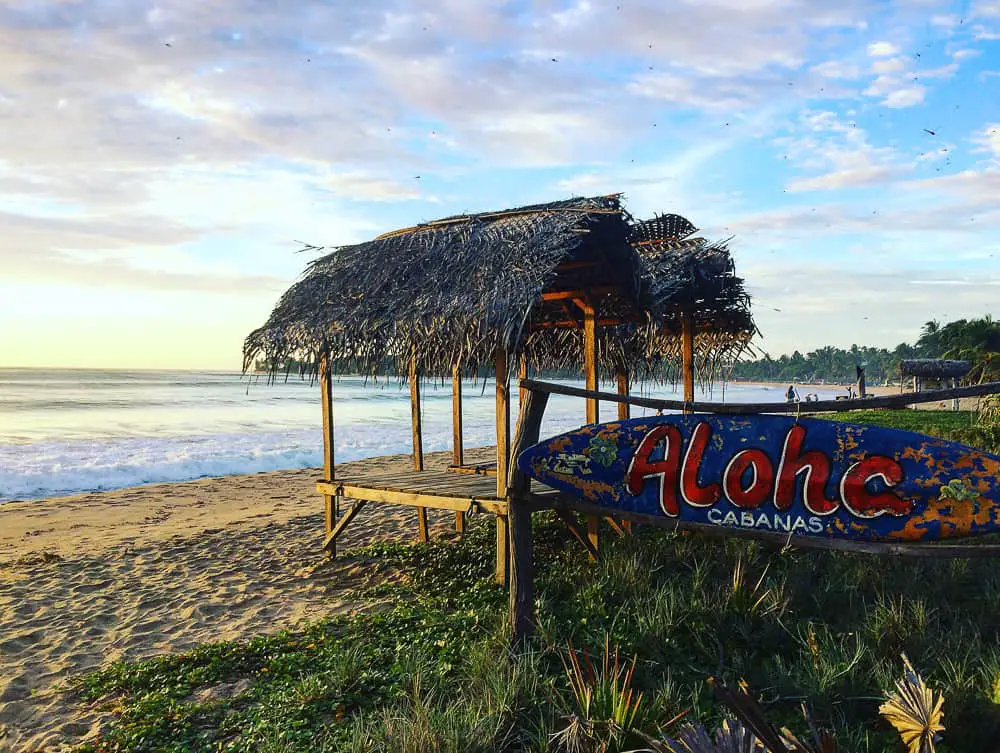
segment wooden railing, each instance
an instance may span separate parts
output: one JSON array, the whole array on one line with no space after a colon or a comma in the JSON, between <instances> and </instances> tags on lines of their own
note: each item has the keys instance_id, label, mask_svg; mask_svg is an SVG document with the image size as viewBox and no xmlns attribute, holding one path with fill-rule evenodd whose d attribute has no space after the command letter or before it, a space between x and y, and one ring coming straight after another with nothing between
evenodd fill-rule
<instances>
[{"instance_id":1,"label":"wooden railing","mask_svg":"<svg viewBox=\"0 0 1000 753\"><path fill-rule=\"evenodd\" d=\"M863 409L903 408L909 405L938 402L953 399L976 397L1000 393L1000 382L991 382L978 385L866 398L839 400L824 400L808 402L734 403L726 403L648 398L596 391L528 379L520 381L520 389L529 391L580 397L607 402L622 403L659 410L685 410L695 412L726 414L841 412Z\"/></svg>"}]
</instances>

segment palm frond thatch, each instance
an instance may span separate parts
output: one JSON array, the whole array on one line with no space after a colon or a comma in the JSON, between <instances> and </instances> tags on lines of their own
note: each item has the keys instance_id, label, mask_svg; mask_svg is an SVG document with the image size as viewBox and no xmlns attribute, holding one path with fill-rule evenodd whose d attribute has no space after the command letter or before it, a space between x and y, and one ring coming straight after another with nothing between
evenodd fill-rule
<instances>
[{"instance_id":1,"label":"palm frond thatch","mask_svg":"<svg viewBox=\"0 0 1000 753\"><path fill-rule=\"evenodd\" d=\"M638 376L665 372L665 366L679 359L679 310L692 310L699 329L696 344L703 376L713 361L743 348L755 331L748 300L725 245L675 237L694 230L684 218L634 222L617 195L569 200L497 212L452 217L389 233L368 242L338 248L310 263L303 277L283 295L265 325L249 335L244 346L244 369L249 369L259 358L275 364L294 358L315 365L326 351L341 370L372 374L383 371L405 374L412 353L422 374L446 376L455 364L468 374L492 363L497 350L525 357L536 369L578 367L583 344L582 313L562 292L581 291L597 312L599 361L607 374L623 368Z\"/></svg>"},{"instance_id":2,"label":"palm frond thatch","mask_svg":"<svg viewBox=\"0 0 1000 753\"><path fill-rule=\"evenodd\" d=\"M902 658L905 669L904 677L896 685L896 692L890 694L885 702L879 708L880 713L899 733L909 753L935 753L934 743L938 738L938 733L944 730L943 720L943 696L931 690L912 666L908 658L904 654Z\"/></svg>"}]
</instances>

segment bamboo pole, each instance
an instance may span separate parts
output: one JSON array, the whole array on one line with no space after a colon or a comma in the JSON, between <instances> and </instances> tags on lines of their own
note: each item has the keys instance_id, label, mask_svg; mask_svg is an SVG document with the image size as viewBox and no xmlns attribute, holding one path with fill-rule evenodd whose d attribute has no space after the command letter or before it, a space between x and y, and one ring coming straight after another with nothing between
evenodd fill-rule
<instances>
[{"instance_id":1,"label":"bamboo pole","mask_svg":"<svg viewBox=\"0 0 1000 753\"><path fill-rule=\"evenodd\" d=\"M509 377L508 355L505 350L499 348L496 354L496 445L497 465L496 488L498 499L506 499L507 493L509 464L510 424ZM496 516L496 542L497 548L496 575L497 583L506 584L509 565L508 530L508 521L506 516Z\"/></svg>"},{"instance_id":2,"label":"bamboo pole","mask_svg":"<svg viewBox=\"0 0 1000 753\"><path fill-rule=\"evenodd\" d=\"M331 483L335 478L335 446L332 379L330 360L327 352L321 356L319 367L324 453L324 480ZM336 556L336 538L330 536L337 522L339 499L337 495L326 494L324 498L325 526L325 537L329 542L324 548L326 557L333 560Z\"/></svg>"},{"instance_id":3,"label":"bamboo pole","mask_svg":"<svg viewBox=\"0 0 1000 753\"><path fill-rule=\"evenodd\" d=\"M693 314L690 310L686 310L681 314L682 326L682 368L684 401L689 402L694 402L694 319Z\"/></svg>"}]
</instances>

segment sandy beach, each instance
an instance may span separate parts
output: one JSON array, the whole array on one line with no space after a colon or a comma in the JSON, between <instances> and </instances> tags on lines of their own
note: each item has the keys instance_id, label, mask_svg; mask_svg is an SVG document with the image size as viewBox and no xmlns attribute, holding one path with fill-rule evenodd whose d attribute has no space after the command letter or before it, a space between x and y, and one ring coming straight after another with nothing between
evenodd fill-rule
<instances>
[{"instance_id":1,"label":"sandy beach","mask_svg":"<svg viewBox=\"0 0 1000 753\"><path fill-rule=\"evenodd\" d=\"M320 550L323 534L322 500L314 490L317 468L162 484L54 499L0 503L0 751L57 751L97 730L110 711L83 704L62 690L67 680L120 659L134 659L192 648L200 643L259 635L358 607L351 594L355 588L396 576L355 557L326 562ZM396 506L367 505L341 539L342 547L361 546L377 540L413 540L417 534L416 510ZM354 462L340 468L387 468L412 462L403 455ZM453 513L429 511L432 537L453 532ZM450 452L427 455L428 468L449 463ZM466 452L471 462L488 459L490 450Z\"/></svg>"}]
</instances>

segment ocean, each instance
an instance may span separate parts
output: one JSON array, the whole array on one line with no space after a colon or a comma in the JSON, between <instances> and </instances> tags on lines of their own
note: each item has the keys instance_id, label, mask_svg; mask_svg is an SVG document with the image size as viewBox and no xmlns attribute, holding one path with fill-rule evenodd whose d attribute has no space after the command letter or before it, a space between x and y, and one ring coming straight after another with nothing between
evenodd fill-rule
<instances>
[{"instance_id":1,"label":"ocean","mask_svg":"<svg viewBox=\"0 0 1000 753\"><path fill-rule=\"evenodd\" d=\"M214 476L320 466L322 462L321 418L318 386L294 376L270 385L265 378L228 372L0 369L0 501L33 499ZM341 377L334 385L336 456L338 462L411 451L409 394L407 386L394 379L374 384L359 377ZM494 384L467 382L463 390L464 435L467 448L494 443ZM423 386L423 433L426 452L451 449L451 383L429 383ZM583 399L553 395L546 412L542 435L570 429L583 424ZM731 384L725 387L725 402L783 401L786 386ZM676 388L642 385L635 391L646 396L677 397ZM722 400L723 390L719 383L711 393L701 392L700 398ZM603 404L602 417L609 420L617 414L613 405ZM814 390L827 398L839 393L835 387ZM511 421L516 420L516 390ZM634 409L633 416L649 413Z\"/></svg>"}]
</instances>

